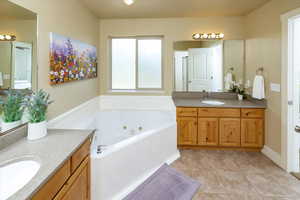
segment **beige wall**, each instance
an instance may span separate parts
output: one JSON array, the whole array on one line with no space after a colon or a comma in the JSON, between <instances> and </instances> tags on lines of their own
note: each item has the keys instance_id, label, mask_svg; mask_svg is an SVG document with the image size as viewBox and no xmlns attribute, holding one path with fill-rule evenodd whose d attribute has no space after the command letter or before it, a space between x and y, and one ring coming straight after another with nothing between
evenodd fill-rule
<instances>
[{"instance_id":1,"label":"beige wall","mask_svg":"<svg viewBox=\"0 0 300 200\"><path fill-rule=\"evenodd\" d=\"M98 19L92 14L77 0L51 0L46 1L28 0L9 0L38 14L38 88L44 89L51 94L51 98L56 101L49 108L48 118L51 119L91 99L99 94L99 86L98 79L92 79L68 83L53 87L49 85L49 80L48 76L49 70L49 33L53 32L67 36L69 36L73 38L93 45L98 46L99 29L98 26Z\"/></svg>"},{"instance_id":2,"label":"beige wall","mask_svg":"<svg viewBox=\"0 0 300 200\"><path fill-rule=\"evenodd\" d=\"M268 102L268 106L266 118L266 145L275 151L281 154L281 94L279 93L270 91L270 83L281 83L281 26L280 15L293 9L300 7L300 0L273 0L249 14L246 18L246 31L247 35L246 46L246 79L253 79L255 72L258 67L264 67L264 75L266 79L266 90Z\"/></svg>"},{"instance_id":3,"label":"beige wall","mask_svg":"<svg viewBox=\"0 0 300 200\"><path fill-rule=\"evenodd\" d=\"M223 32L226 39L244 39L244 17L209 17L207 18L175 18L167 19L169 18L157 19L133 19L111 20L100 20L100 72L101 78L100 82L101 90L101 94L107 93L109 85L109 49L108 40L109 36L135 36L164 35L164 79L165 91L164 95L170 95L173 89L173 42L175 41L192 40L192 34L198 32Z\"/></svg>"},{"instance_id":4,"label":"beige wall","mask_svg":"<svg viewBox=\"0 0 300 200\"><path fill-rule=\"evenodd\" d=\"M37 20L31 20L9 19L4 19L0 18L0 34L11 34L16 36L17 40L15 41L31 43L33 46L33 64L32 62L33 68L32 85L34 89L37 87L37 68L36 57L37 51L36 47L37 39ZM0 71L11 74L10 70L11 64L9 59L5 59L7 60L6 69L3 69L4 66L2 65L4 61L5 60L1 59L0 64ZM12 87L10 85L11 80L4 80L4 88Z\"/></svg>"}]
</instances>

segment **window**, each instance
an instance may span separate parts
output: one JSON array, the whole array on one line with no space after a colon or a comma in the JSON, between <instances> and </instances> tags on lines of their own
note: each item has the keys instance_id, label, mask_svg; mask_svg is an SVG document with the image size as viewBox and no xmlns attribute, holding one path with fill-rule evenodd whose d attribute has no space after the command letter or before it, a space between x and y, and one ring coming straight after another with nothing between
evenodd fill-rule
<instances>
[{"instance_id":1,"label":"window","mask_svg":"<svg viewBox=\"0 0 300 200\"><path fill-rule=\"evenodd\" d=\"M160 37L151 38L147 37L138 37L134 38L111 38L111 89L116 90L129 90L158 89L162 89L162 38Z\"/></svg>"}]
</instances>

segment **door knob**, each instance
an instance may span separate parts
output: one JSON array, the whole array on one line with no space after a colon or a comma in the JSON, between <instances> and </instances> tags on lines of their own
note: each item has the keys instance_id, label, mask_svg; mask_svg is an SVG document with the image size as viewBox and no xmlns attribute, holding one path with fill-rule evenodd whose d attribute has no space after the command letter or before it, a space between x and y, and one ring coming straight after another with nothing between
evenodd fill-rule
<instances>
[{"instance_id":1,"label":"door knob","mask_svg":"<svg viewBox=\"0 0 300 200\"><path fill-rule=\"evenodd\" d=\"M300 126L296 126L295 128L295 132L300 133Z\"/></svg>"}]
</instances>

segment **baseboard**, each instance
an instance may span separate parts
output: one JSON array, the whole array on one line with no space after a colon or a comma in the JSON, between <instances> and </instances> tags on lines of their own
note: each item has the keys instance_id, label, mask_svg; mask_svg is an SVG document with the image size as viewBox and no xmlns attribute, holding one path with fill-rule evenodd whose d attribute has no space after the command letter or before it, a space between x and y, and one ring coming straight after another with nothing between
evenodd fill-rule
<instances>
[{"instance_id":1,"label":"baseboard","mask_svg":"<svg viewBox=\"0 0 300 200\"><path fill-rule=\"evenodd\" d=\"M284 166L282 162L281 155L278 153L274 151L269 147L268 146L264 146L264 147L261 152L275 163L275 164L284 169Z\"/></svg>"},{"instance_id":2,"label":"baseboard","mask_svg":"<svg viewBox=\"0 0 300 200\"><path fill-rule=\"evenodd\" d=\"M133 191L141 184L145 181L161 167L164 163L160 164L162 165L156 167L153 169L146 172L144 176L140 177L136 182L132 184L124 190L119 194L113 197L112 200L119 200L124 198ZM180 155L179 151L178 151L164 162L170 165L173 162L177 160L180 156Z\"/></svg>"}]
</instances>

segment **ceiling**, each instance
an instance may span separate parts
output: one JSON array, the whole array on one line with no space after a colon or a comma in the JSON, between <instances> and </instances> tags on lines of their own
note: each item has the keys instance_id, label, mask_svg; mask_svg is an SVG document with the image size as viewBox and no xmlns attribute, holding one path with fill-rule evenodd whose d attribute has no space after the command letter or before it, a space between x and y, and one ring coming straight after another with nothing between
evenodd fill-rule
<instances>
[{"instance_id":1,"label":"ceiling","mask_svg":"<svg viewBox=\"0 0 300 200\"><path fill-rule=\"evenodd\" d=\"M7 0L0 0L0 18L17 19L22 19L27 20L32 19L36 19L36 14L31 11L17 5L12 3Z\"/></svg>"},{"instance_id":2,"label":"ceiling","mask_svg":"<svg viewBox=\"0 0 300 200\"><path fill-rule=\"evenodd\" d=\"M81 0L90 10L100 18L154 18L177 17L195 17L218 16L242 16L247 14L269 1L270 0L135 0L136 2L130 6L123 3L123 0Z\"/></svg>"}]
</instances>

